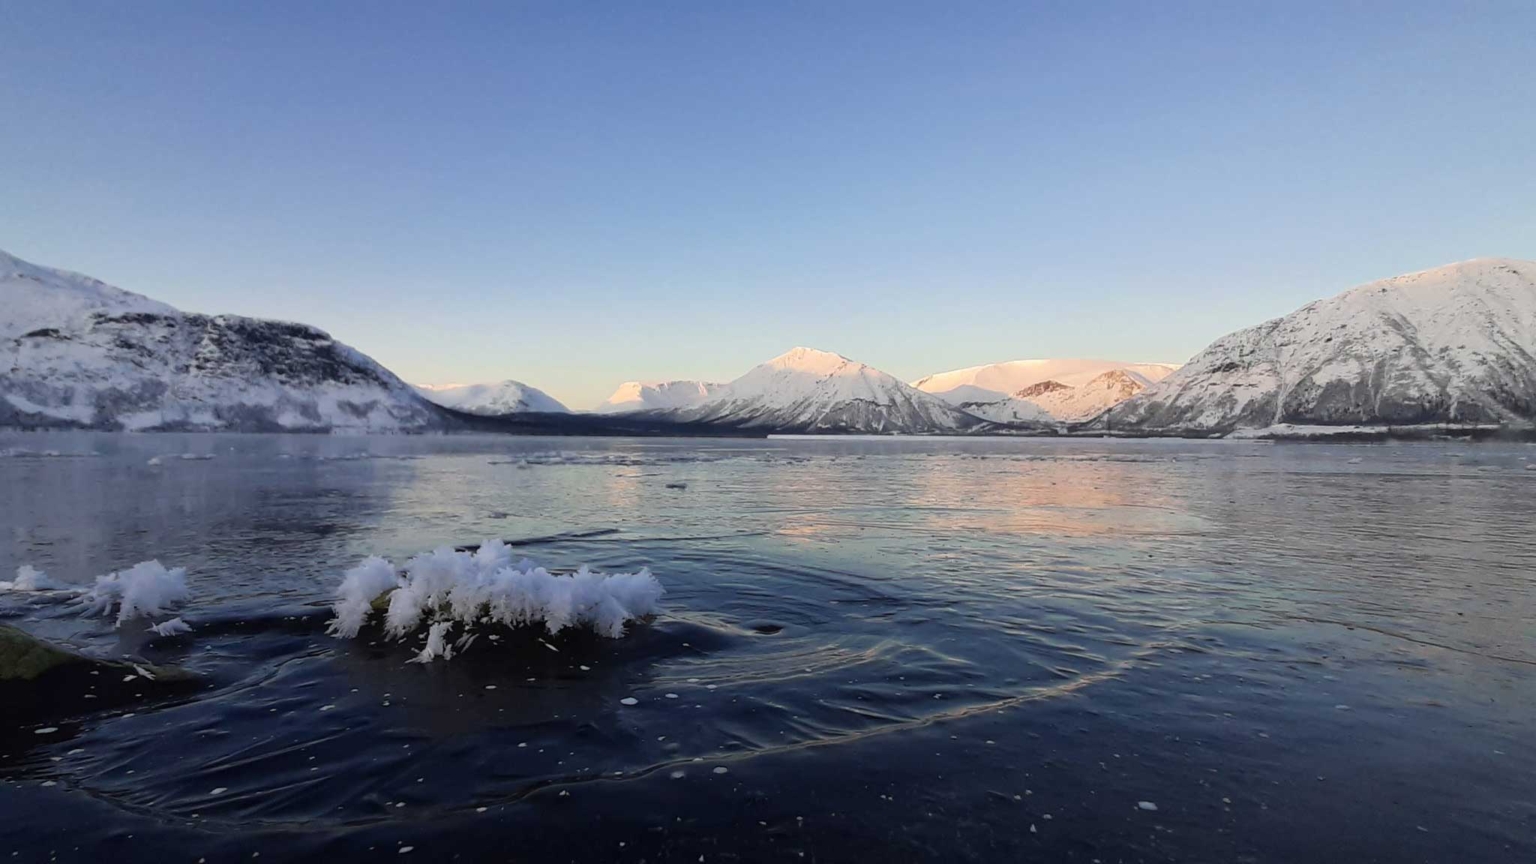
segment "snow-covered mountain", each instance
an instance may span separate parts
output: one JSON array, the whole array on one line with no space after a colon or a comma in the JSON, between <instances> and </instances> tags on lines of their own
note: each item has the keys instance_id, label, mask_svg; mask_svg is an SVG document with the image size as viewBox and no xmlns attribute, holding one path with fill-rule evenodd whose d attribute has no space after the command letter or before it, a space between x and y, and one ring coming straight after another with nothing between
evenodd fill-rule
<instances>
[{"instance_id":1,"label":"snow-covered mountain","mask_svg":"<svg viewBox=\"0 0 1536 864\"><path fill-rule=\"evenodd\" d=\"M413 431L439 427L442 415L402 381L368 357L307 325L239 317L191 314L81 275L34 265L0 251L0 426L41 428L62 427L140 430L352 431Z\"/></svg>"},{"instance_id":2,"label":"snow-covered mountain","mask_svg":"<svg viewBox=\"0 0 1536 864\"><path fill-rule=\"evenodd\" d=\"M972 367L931 375L914 382L914 387L938 396L978 416L1002 422L1073 422L1089 418L1170 374L1178 366L1158 363L1123 363L1092 359L1038 359L1015 361Z\"/></svg>"},{"instance_id":3,"label":"snow-covered mountain","mask_svg":"<svg viewBox=\"0 0 1536 864\"><path fill-rule=\"evenodd\" d=\"M931 394L960 409L983 419L997 423L1012 424L1050 424L1054 418L1039 406L1027 400L972 385L960 385L952 389Z\"/></svg>"},{"instance_id":4,"label":"snow-covered mountain","mask_svg":"<svg viewBox=\"0 0 1536 864\"><path fill-rule=\"evenodd\" d=\"M757 367L720 388L708 400L691 407L657 413L676 420L779 432L874 433L903 433L910 434L965 431L983 425L984 421L934 396L922 392L881 371L833 353L798 347Z\"/></svg>"},{"instance_id":5,"label":"snow-covered mountain","mask_svg":"<svg viewBox=\"0 0 1536 864\"><path fill-rule=\"evenodd\" d=\"M1478 259L1370 283L1306 306L1289 315L1221 337L1174 374L1096 419L1092 426L1129 431L1215 433L1280 424L1312 425L1528 422L1536 418L1536 262L1502 259Z\"/></svg>"},{"instance_id":6,"label":"snow-covered mountain","mask_svg":"<svg viewBox=\"0 0 1536 864\"><path fill-rule=\"evenodd\" d=\"M1159 381L1179 367L1175 364L1157 363L1130 363L1093 359L1058 358L1010 361L949 371L927 376L912 383L915 388L932 393L946 392L962 385L970 385L1004 394L1012 394L1036 384L1052 381L1071 387L1079 387L1108 371L1121 370L1136 374L1152 382Z\"/></svg>"},{"instance_id":7,"label":"snow-covered mountain","mask_svg":"<svg viewBox=\"0 0 1536 864\"><path fill-rule=\"evenodd\" d=\"M1129 369L1119 368L1104 372L1077 386L1072 386L1053 380L1038 383L1015 393L1015 397L1037 406L1057 420L1065 422L1077 422L1091 418L1137 394L1153 383L1145 376Z\"/></svg>"},{"instance_id":8,"label":"snow-covered mountain","mask_svg":"<svg viewBox=\"0 0 1536 864\"><path fill-rule=\"evenodd\" d=\"M643 382L633 381L622 383L611 396L593 410L597 413L621 413L642 411L669 410L685 408L700 404L715 394L725 385L689 380Z\"/></svg>"},{"instance_id":9,"label":"snow-covered mountain","mask_svg":"<svg viewBox=\"0 0 1536 864\"><path fill-rule=\"evenodd\" d=\"M416 390L424 397L435 404L476 415L493 416L526 412L569 413L569 409L557 400L538 389L514 380L507 380L495 383L433 386L416 384Z\"/></svg>"}]
</instances>

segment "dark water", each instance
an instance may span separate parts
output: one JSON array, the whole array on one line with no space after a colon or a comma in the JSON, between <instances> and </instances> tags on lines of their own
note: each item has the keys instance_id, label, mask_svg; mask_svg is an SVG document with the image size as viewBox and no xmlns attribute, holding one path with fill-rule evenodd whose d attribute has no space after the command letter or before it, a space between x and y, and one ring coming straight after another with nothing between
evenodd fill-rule
<instances>
[{"instance_id":1,"label":"dark water","mask_svg":"<svg viewBox=\"0 0 1536 864\"><path fill-rule=\"evenodd\" d=\"M208 675L205 690L51 721L58 733L0 728L0 860L233 860L395 856L426 860L627 861L1536 861L1536 531L1536 447L988 440L639 441L558 439L20 435L0 437L0 447L97 455L0 457L0 579L27 562L74 583L151 557L190 571L192 635L164 641L38 600L0 594L0 619L103 655L131 654ZM411 646L325 637L323 605L344 570L369 553L395 557L490 537L535 540L520 551L547 566L650 567L667 587L666 612L620 641L573 633L475 646L450 662L407 666Z\"/></svg>"}]
</instances>

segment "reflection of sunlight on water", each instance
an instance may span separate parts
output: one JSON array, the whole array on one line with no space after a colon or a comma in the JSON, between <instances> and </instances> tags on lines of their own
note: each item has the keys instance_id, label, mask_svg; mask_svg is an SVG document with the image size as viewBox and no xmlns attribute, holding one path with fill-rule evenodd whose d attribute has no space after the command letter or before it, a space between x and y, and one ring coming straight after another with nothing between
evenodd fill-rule
<instances>
[{"instance_id":1,"label":"reflection of sunlight on water","mask_svg":"<svg viewBox=\"0 0 1536 864\"><path fill-rule=\"evenodd\" d=\"M1011 715L1049 733L1048 715L1123 729L1127 703L1171 717L1140 741L1177 739L1206 715L1266 720L1294 745L1323 714L1360 723L1370 690L1397 715L1410 695L1433 689L1442 713L1481 748L1519 726L1530 688L1530 476L1500 447L1479 448L1474 471L1432 447L1394 451L1215 443L885 440L721 443L464 439L343 442L206 437L220 456L149 473L141 438L82 444L103 457L0 466L1 564L23 554L92 574L150 557L191 567L197 615L226 604L323 601L343 569L370 552L402 557L443 544L544 536L525 552L546 565L651 565L668 590L665 615L618 641L524 633L529 651L487 645L429 669L404 664L414 645L335 641L297 627L197 628L177 657L219 683L197 699L83 722L81 758L41 766L107 801L232 825L257 818L293 826L417 819L597 780L779 755L815 754L859 782L866 765L832 762L872 738L896 750L932 724ZM944 750L959 777L994 757ZM366 448L416 460L318 459ZM1360 688L1335 696L1322 671ZM1272 767L1248 776L1275 787ZM219 803L206 800L212 787L233 790ZM1039 748L1022 738L1010 760ZM1345 700L1362 709L1348 716L1331 708Z\"/></svg>"}]
</instances>

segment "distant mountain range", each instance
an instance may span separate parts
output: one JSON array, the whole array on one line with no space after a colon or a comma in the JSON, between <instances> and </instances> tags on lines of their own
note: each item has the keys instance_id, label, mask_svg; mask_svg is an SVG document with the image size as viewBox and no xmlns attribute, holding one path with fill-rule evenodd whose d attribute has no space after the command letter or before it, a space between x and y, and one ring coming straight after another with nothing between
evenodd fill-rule
<instances>
[{"instance_id":1,"label":"distant mountain range","mask_svg":"<svg viewBox=\"0 0 1536 864\"><path fill-rule=\"evenodd\" d=\"M598 413L619 413L690 408L713 397L724 385L688 380L649 382L632 381L623 383L602 403L594 410Z\"/></svg>"},{"instance_id":2,"label":"distant mountain range","mask_svg":"<svg viewBox=\"0 0 1536 864\"><path fill-rule=\"evenodd\" d=\"M1185 365L1081 359L1019 360L936 373L909 383L835 353L798 347L724 384L695 381L626 382L591 414L575 414L549 395L519 381L413 388L365 355L304 324L188 313L80 275L30 264L0 252L0 427L342 432L494 431L551 434L760 434L764 433L1217 435L1275 427L1337 427L1434 424L1496 424L1529 427L1536 418L1536 262L1484 258L1372 283L1221 338Z\"/></svg>"},{"instance_id":3,"label":"distant mountain range","mask_svg":"<svg viewBox=\"0 0 1536 864\"><path fill-rule=\"evenodd\" d=\"M1130 397L1176 370L1178 365L1159 363L1123 363L1091 359L1037 359L1014 361L966 368L927 376L914 382L914 386L988 419L1026 416L1033 411L1035 420L1065 422L1085 420Z\"/></svg>"},{"instance_id":4,"label":"distant mountain range","mask_svg":"<svg viewBox=\"0 0 1536 864\"><path fill-rule=\"evenodd\" d=\"M966 432L985 425L985 421L940 399L920 391L883 372L836 354L800 346L755 368L727 384L717 387L703 400L684 407L647 412L682 422L705 423L727 427L798 433L906 433Z\"/></svg>"}]
</instances>

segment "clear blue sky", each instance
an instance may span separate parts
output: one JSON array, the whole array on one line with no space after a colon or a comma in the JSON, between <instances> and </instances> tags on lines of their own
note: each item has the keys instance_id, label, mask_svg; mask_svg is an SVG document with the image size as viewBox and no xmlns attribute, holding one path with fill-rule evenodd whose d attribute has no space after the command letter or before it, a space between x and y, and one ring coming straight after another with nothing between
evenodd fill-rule
<instances>
[{"instance_id":1,"label":"clear blue sky","mask_svg":"<svg viewBox=\"0 0 1536 864\"><path fill-rule=\"evenodd\" d=\"M907 378L959 366L1042 355L1181 361L1216 337L1363 281L1475 256L1536 256L1536 3L1422 3L785 3L74 3L0 0L0 248L35 262L79 270L190 310L298 319L326 328L415 382L521 379L579 407L596 403L623 378L729 378L797 343L834 350Z\"/></svg>"}]
</instances>

